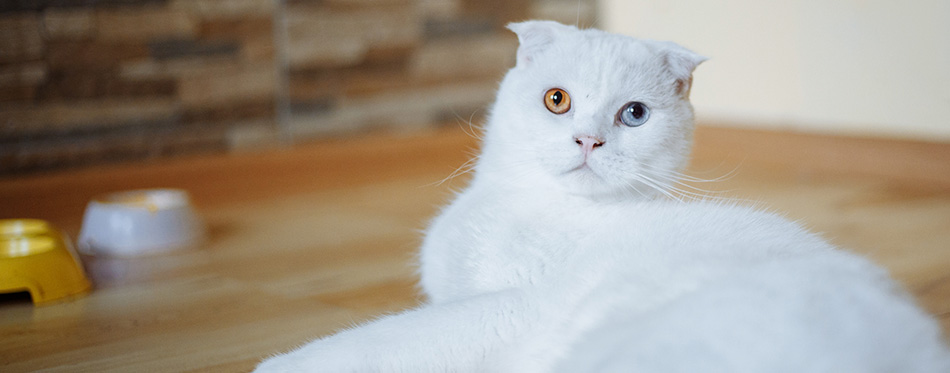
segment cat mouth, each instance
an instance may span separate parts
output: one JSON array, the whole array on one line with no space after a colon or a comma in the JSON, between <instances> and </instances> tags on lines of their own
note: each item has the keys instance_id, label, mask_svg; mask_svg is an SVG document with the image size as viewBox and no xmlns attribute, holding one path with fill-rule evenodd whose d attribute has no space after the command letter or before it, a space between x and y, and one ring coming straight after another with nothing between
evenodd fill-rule
<instances>
[{"instance_id":1,"label":"cat mouth","mask_svg":"<svg viewBox=\"0 0 950 373\"><path fill-rule=\"evenodd\" d=\"M580 164L572 168L563 174L577 174L586 176L587 175L594 176L602 179L602 176L595 170L590 166L588 162L585 161Z\"/></svg>"}]
</instances>

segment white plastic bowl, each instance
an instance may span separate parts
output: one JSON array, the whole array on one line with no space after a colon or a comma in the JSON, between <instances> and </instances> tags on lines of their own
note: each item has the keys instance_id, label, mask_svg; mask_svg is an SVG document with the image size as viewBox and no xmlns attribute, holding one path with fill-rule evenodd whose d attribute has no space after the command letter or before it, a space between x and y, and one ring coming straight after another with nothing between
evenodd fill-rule
<instances>
[{"instance_id":1,"label":"white plastic bowl","mask_svg":"<svg viewBox=\"0 0 950 373\"><path fill-rule=\"evenodd\" d=\"M154 254L195 247L204 240L205 232L203 223L192 207L187 193L183 190L171 189L150 189L129 191L110 194L93 200L87 205L77 245L81 252L92 255L123 256L134 256Z\"/></svg>"}]
</instances>

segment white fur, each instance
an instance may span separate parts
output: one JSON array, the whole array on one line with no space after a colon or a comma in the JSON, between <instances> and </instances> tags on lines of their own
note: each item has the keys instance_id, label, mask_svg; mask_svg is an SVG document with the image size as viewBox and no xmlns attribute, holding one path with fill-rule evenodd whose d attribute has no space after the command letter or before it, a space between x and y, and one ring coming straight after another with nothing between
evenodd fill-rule
<instances>
[{"instance_id":1,"label":"white fur","mask_svg":"<svg viewBox=\"0 0 950 373\"><path fill-rule=\"evenodd\" d=\"M917 308L881 268L861 258L835 248L791 222L773 214L722 202L679 202L655 197L669 188L688 157L693 121L688 95L692 70L704 59L674 44L642 40L538 21L510 25L520 38L517 64L503 81L487 127L473 182L432 224L420 252L421 285L431 301L427 305L319 340L260 364L259 371L532 372L644 371L659 372L950 372L947 350L934 319ZM616 124L615 114L629 100L647 103L651 118L640 128ZM559 115L548 112L543 103L544 92L555 87L565 89L574 101L570 112ZM586 158L574 138L591 135L605 141Z\"/></svg>"}]
</instances>

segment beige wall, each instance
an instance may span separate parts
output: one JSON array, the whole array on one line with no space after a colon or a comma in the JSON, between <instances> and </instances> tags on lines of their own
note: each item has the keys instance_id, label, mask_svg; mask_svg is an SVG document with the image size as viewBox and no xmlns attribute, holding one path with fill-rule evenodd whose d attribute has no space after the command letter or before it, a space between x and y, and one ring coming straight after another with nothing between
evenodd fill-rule
<instances>
[{"instance_id":1,"label":"beige wall","mask_svg":"<svg viewBox=\"0 0 950 373\"><path fill-rule=\"evenodd\" d=\"M882 0L838 0L768 1L744 0L697 1L601 0L599 18L602 26L609 30L639 37L673 40L711 58L696 71L693 99L701 122L865 136L882 136L950 141L950 0L916 0L901 2Z\"/></svg>"}]
</instances>

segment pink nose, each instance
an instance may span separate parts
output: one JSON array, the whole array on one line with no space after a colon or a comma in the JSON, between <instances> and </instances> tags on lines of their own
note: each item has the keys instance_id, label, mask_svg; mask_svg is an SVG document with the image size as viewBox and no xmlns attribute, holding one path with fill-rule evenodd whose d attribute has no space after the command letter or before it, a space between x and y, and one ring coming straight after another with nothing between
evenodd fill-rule
<instances>
[{"instance_id":1,"label":"pink nose","mask_svg":"<svg viewBox=\"0 0 950 373\"><path fill-rule=\"evenodd\" d=\"M575 142L581 147L585 154L589 154L595 148L599 147L603 145L605 141L591 136L579 136L575 138Z\"/></svg>"}]
</instances>

